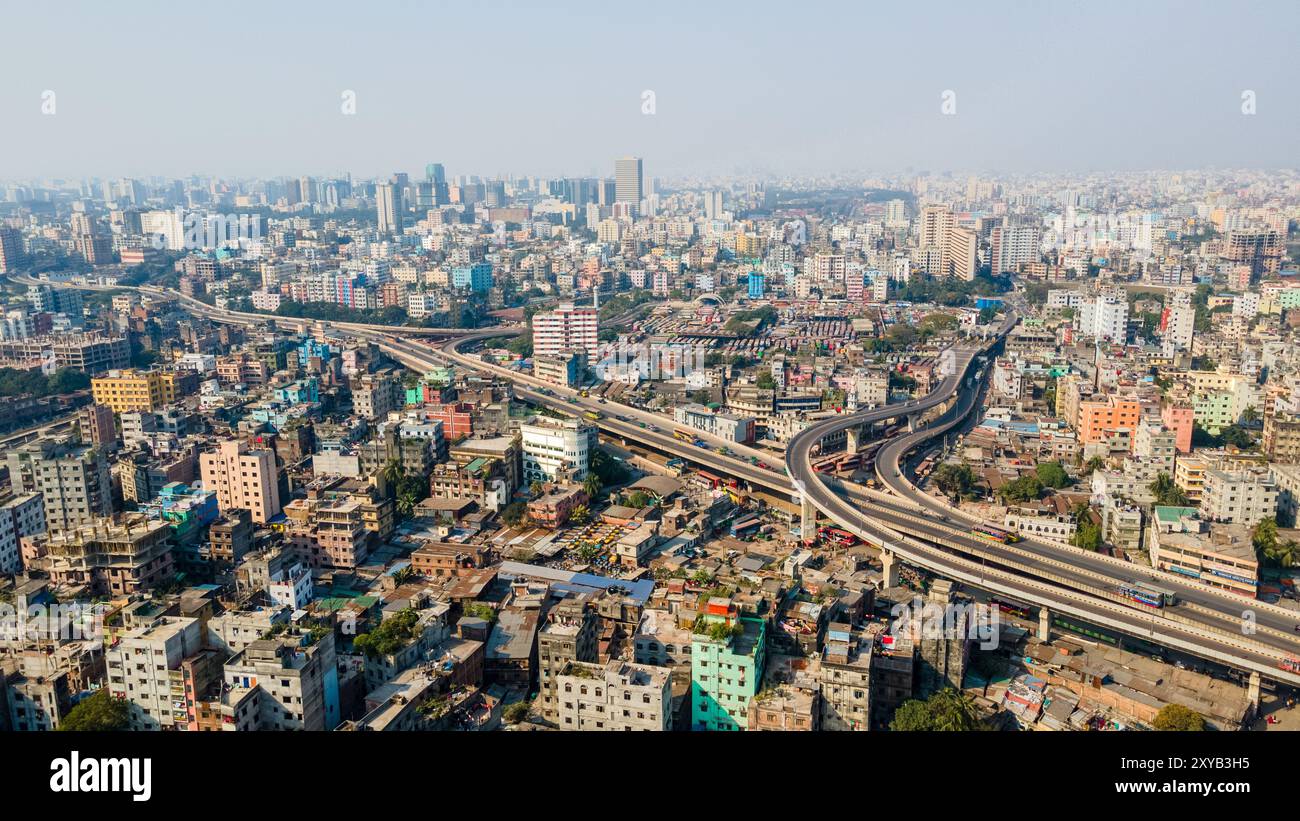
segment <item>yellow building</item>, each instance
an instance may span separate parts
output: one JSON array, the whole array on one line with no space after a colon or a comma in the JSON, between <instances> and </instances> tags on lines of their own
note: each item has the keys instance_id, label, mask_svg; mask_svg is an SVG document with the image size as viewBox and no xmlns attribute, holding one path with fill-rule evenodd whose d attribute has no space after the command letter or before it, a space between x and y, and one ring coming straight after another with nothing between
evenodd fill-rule
<instances>
[{"instance_id":1,"label":"yellow building","mask_svg":"<svg viewBox=\"0 0 1300 821\"><path fill-rule=\"evenodd\" d=\"M96 403L109 406L115 413L140 410L155 410L176 400L176 375L171 371L142 371L134 370L109 371L107 375L92 379L92 395Z\"/></svg>"}]
</instances>

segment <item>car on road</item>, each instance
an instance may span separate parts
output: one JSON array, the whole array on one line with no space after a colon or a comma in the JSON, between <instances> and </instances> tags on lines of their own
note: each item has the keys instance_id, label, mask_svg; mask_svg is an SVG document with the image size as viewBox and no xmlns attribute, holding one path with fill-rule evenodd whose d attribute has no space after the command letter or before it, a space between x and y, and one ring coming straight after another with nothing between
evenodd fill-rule
<instances>
[{"instance_id":1,"label":"car on road","mask_svg":"<svg viewBox=\"0 0 1300 821\"><path fill-rule=\"evenodd\" d=\"M659 432L660 429L656 425L652 424L647 425L643 422L641 422L642 427L647 427L650 431L655 432Z\"/></svg>"}]
</instances>

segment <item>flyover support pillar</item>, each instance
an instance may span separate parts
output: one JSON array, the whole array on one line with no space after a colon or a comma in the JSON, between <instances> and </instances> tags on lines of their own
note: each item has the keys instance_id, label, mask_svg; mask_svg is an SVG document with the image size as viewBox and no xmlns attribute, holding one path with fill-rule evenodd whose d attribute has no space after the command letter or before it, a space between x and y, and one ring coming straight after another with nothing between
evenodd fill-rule
<instances>
[{"instance_id":1,"label":"flyover support pillar","mask_svg":"<svg viewBox=\"0 0 1300 821\"><path fill-rule=\"evenodd\" d=\"M885 588L890 588L897 587L900 583L899 563L894 553L890 550L886 549L882 549L881 557L883 582Z\"/></svg>"},{"instance_id":2,"label":"flyover support pillar","mask_svg":"<svg viewBox=\"0 0 1300 821\"><path fill-rule=\"evenodd\" d=\"M807 541L816 538L816 531L817 511L805 494L801 499L801 514L800 535L802 540Z\"/></svg>"},{"instance_id":3,"label":"flyover support pillar","mask_svg":"<svg viewBox=\"0 0 1300 821\"><path fill-rule=\"evenodd\" d=\"M1040 641L1047 642L1050 638L1050 634L1051 614L1049 608L1043 606L1039 612L1039 616L1037 637Z\"/></svg>"},{"instance_id":4,"label":"flyover support pillar","mask_svg":"<svg viewBox=\"0 0 1300 821\"><path fill-rule=\"evenodd\" d=\"M846 429L846 453L851 454L857 453L860 449L861 443L861 439L863 431L861 427L851 427Z\"/></svg>"},{"instance_id":5,"label":"flyover support pillar","mask_svg":"<svg viewBox=\"0 0 1300 821\"><path fill-rule=\"evenodd\" d=\"M917 414L909 414L907 417L907 432L912 433L916 431L917 418Z\"/></svg>"},{"instance_id":6,"label":"flyover support pillar","mask_svg":"<svg viewBox=\"0 0 1300 821\"><path fill-rule=\"evenodd\" d=\"M1258 671L1252 671L1249 678L1248 689L1248 701L1255 716L1259 716L1261 693L1261 677Z\"/></svg>"}]
</instances>

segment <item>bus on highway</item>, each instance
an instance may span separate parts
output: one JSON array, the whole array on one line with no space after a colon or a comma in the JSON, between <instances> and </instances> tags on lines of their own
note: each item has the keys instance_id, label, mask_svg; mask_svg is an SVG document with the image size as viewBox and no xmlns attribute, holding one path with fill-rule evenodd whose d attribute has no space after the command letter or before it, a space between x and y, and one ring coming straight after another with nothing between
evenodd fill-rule
<instances>
[{"instance_id":1,"label":"bus on highway","mask_svg":"<svg viewBox=\"0 0 1300 821\"><path fill-rule=\"evenodd\" d=\"M1172 605L1177 601L1176 593L1171 590L1135 580L1125 584L1120 585L1118 589L1119 593L1131 601L1148 607L1157 608Z\"/></svg>"},{"instance_id":2,"label":"bus on highway","mask_svg":"<svg viewBox=\"0 0 1300 821\"><path fill-rule=\"evenodd\" d=\"M589 411L584 412L583 416L587 419L591 421L597 421L603 418L603 413L596 411Z\"/></svg>"},{"instance_id":3,"label":"bus on highway","mask_svg":"<svg viewBox=\"0 0 1300 821\"><path fill-rule=\"evenodd\" d=\"M971 529L972 535L983 540L1003 544L1011 544L1019 541L1021 539L1015 534L1011 533L987 526L978 526Z\"/></svg>"},{"instance_id":4,"label":"bus on highway","mask_svg":"<svg viewBox=\"0 0 1300 821\"><path fill-rule=\"evenodd\" d=\"M676 429L673 433L674 438L686 442L693 442L695 438L693 434L681 429Z\"/></svg>"},{"instance_id":5,"label":"bus on highway","mask_svg":"<svg viewBox=\"0 0 1300 821\"><path fill-rule=\"evenodd\" d=\"M1279 662L1279 668L1289 672L1300 674L1300 658L1288 657Z\"/></svg>"},{"instance_id":6,"label":"bus on highway","mask_svg":"<svg viewBox=\"0 0 1300 821\"><path fill-rule=\"evenodd\" d=\"M1030 606L1009 598L998 596L989 597L990 604L995 606L1002 612L1022 618L1028 618L1030 611Z\"/></svg>"}]
</instances>

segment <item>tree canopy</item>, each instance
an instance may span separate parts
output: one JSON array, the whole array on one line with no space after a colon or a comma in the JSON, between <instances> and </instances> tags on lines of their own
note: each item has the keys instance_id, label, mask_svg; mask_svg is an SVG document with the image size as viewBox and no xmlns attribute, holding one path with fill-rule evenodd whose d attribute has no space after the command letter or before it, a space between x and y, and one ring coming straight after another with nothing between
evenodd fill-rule
<instances>
[{"instance_id":1,"label":"tree canopy","mask_svg":"<svg viewBox=\"0 0 1300 821\"><path fill-rule=\"evenodd\" d=\"M1153 722L1154 729L1161 731L1202 731L1206 729L1204 717L1200 714L1180 704L1167 704L1157 714Z\"/></svg>"},{"instance_id":2,"label":"tree canopy","mask_svg":"<svg viewBox=\"0 0 1300 821\"><path fill-rule=\"evenodd\" d=\"M77 703L59 723L58 731L90 731L95 732L128 730L130 723L130 708L126 699L114 697L107 689L101 689Z\"/></svg>"},{"instance_id":3,"label":"tree canopy","mask_svg":"<svg viewBox=\"0 0 1300 821\"><path fill-rule=\"evenodd\" d=\"M935 693L925 700L909 700L899 707L889 729L896 731L956 732L963 731L974 731L980 729L980 722L973 700L968 696L955 689L948 688Z\"/></svg>"}]
</instances>

